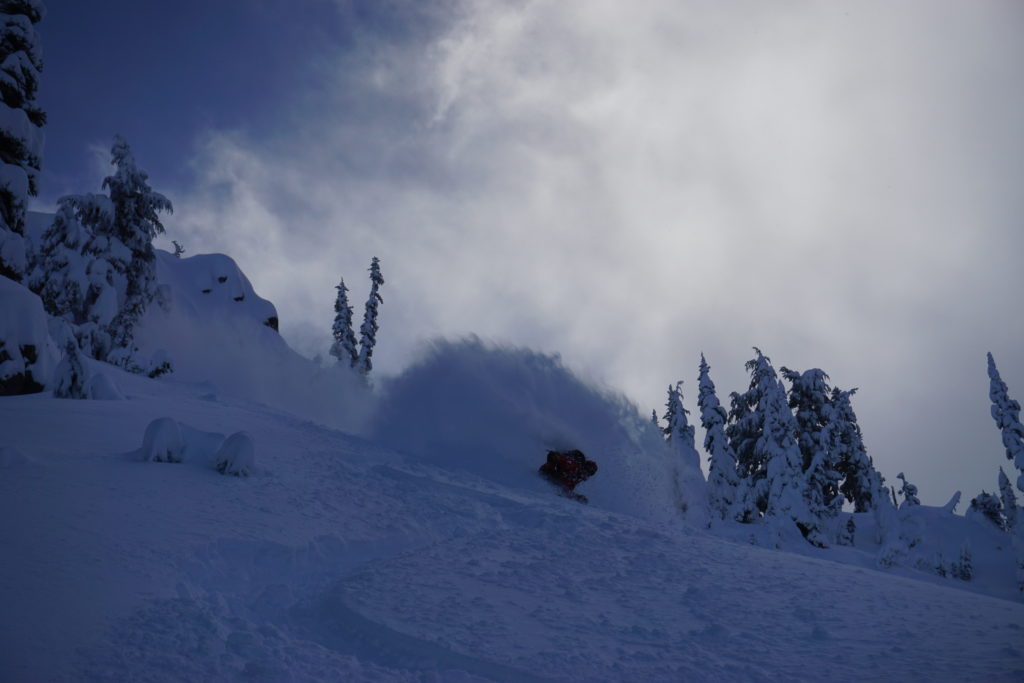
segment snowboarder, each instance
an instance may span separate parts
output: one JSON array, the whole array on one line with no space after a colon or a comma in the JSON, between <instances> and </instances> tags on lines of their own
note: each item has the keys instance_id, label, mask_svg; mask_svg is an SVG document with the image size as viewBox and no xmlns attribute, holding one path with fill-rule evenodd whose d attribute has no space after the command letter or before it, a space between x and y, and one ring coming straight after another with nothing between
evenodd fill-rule
<instances>
[{"instance_id":1,"label":"snowboarder","mask_svg":"<svg viewBox=\"0 0 1024 683\"><path fill-rule=\"evenodd\" d=\"M596 462L587 459L581 451L575 449L568 451L548 451L546 463L539 468L540 474L560 488L563 495L586 504L589 500L581 494L575 493L574 489L578 484L592 476L597 472L598 467Z\"/></svg>"}]
</instances>

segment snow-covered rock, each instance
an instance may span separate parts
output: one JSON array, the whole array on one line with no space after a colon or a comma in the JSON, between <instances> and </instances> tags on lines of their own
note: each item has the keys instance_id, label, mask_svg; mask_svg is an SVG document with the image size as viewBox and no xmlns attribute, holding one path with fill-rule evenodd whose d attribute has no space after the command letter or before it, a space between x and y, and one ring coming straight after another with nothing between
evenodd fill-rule
<instances>
[{"instance_id":1,"label":"snow-covered rock","mask_svg":"<svg viewBox=\"0 0 1024 683\"><path fill-rule=\"evenodd\" d=\"M220 473L242 477L251 475L255 466L255 450L252 438L247 432L242 431L233 434L227 438L218 450L214 457L216 471Z\"/></svg>"}]
</instances>

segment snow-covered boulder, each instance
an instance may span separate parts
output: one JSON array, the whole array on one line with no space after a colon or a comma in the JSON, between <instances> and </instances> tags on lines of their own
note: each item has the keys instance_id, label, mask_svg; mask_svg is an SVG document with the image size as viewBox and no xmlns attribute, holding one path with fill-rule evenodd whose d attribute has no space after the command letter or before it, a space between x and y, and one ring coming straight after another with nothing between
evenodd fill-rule
<instances>
[{"instance_id":1,"label":"snow-covered boulder","mask_svg":"<svg viewBox=\"0 0 1024 683\"><path fill-rule=\"evenodd\" d=\"M0 395L11 395L41 392L48 382L60 355L48 333L48 319L40 299L25 287L5 277L0 276L0 334Z\"/></svg>"},{"instance_id":2,"label":"snow-covered boulder","mask_svg":"<svg viewBox=\"0 0 1024 683\"><path fill-rule=\"evenodd\" d=\"M241 431L233 434L227 438L218 450L214 457L215 467L219 473L238 476L249 476L253 471L255 463L255 452L253 440L247 432Z\"/></svg>"},{"instance_id":3,"label":"snow-covered boulder","mask_svg":"<svg viewBox=\"0 0 1024 683\"><path fill-rule=\"evenodd\" d=\"M180 462L184 461L185 443L179 424L174 420L166 417L154 419L147 427L144 436L141 454L142 460L156 462Z\"/></svg>"}]
</instances>

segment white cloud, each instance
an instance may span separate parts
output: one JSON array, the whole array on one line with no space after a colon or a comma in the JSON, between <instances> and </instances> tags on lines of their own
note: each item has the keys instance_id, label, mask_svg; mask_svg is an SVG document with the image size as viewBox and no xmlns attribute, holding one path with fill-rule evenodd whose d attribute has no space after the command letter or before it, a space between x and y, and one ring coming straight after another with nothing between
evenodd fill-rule
<instances>
[{"instance_id":1,"label":"white cloud","mask_svg":"<svg viewBox=\"0 0 1024 683\"><path fill-rule=\"evenodd\" d=\"M397 371L422 337L470 332L563 353L568 363L625 390L645 406L661 405L666 384L683 377L692 408L699 351L707 353L720 391L744 388L743 363L756 343L780 365L826 368L843 387L862 386L856 406L879 464L890 477L904 468L932 503L962 484L968 496L994 484L1000 441L987 416L984 351L993 350L1010 385L1024 395L1023 326L1017 300L1022 289L1022 136L1024 44L1018 40L1024 21L1017 5L1007 2L826 3L590 2L465 2L438 35L405 44L367 36L338 58L337 79L316 110L302 110L286 133L273 142L214 132L197 160L197 190L177 200L174 226L192 252L215 249L235 255L260 292L279 305L284 333L306 352L327 346L336 278L344 274L356 303L366 294L365 270L372 255L381 256L386 280L377 368Z\"/></svg>"}]
</instances>

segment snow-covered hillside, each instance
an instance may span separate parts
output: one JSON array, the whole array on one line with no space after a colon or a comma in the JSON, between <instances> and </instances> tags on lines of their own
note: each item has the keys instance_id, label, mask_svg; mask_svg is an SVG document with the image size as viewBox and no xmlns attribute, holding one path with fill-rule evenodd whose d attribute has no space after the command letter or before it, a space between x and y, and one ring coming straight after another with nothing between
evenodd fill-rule
<instances>
[{"instance_id":1,"label":"snow-covered hillside","mask_svg":"<svg viewBox=\"0 0 1024 683\"><path fill-rule=\"evenodd\" d=\"M578 505L522 477L508 483L447 468L442 455L421 459L263 407L198 392L194 385L133 377L114 370L124 401L69 401L42 395L0 398L4 449L0 476L0 544L1 680L236 680L821 680L937 680L1020 680L1024 673L1024 604L961 590L962 582L918 580L840 562L823 550L810 557L725 540L663 519L612 511L602 504L595 477L591 506ZM256 470L250 478L220 476L200 449L180 464L142 462L136 454L148 423L156 417L170 417L186 426L189 441L246 430L256 443Z\"/></svg>"},{"instance_id":2,"label":"snow-covered hillside","mask_svg":"<svg viewBox=\"0 0 1024 683\"><path fill-rule=\"evenodd\" d=\"M818 550L796 536L781 547L767 525L717 524L710 529L680 515L679 467L660 432L624 398L589 386L554 357L477 341L438 342L400 376L367 382L347 368L323 368L293 352L267 321L278 314L226 255L177 257L159 252L157 297L135 332L141 355L169 361L175 370L154 380L88 359L92 400L54 399L52 392L0 397L0 644L0 681L49 681L624 680L1020 680L1024 675L1024 606L1015 586L1011 537L984 519L923 506L901 509L899 526L869 513L856 514L853 544ZM4 319L12 338L34 339L49 354L37 364L44 385L58 353L46 340L61 327L46 321L35 295L8 282ZM551 449L581 448L601 467L582 487L589 506L559 496L536 472ZM971 556L970 581L952 577L965 547Z\"/></svg>"}]
</instances>

